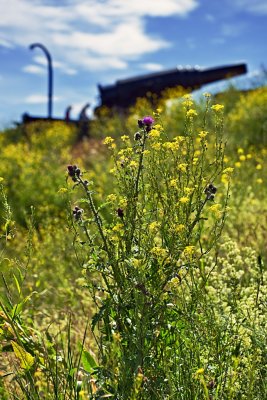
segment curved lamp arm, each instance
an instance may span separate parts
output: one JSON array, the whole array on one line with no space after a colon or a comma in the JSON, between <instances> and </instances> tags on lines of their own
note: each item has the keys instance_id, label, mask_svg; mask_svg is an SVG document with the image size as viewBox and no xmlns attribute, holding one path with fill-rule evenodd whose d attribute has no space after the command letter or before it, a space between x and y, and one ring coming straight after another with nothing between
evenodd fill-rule
<instances>
[{"instance_id":1,"label":"curved lamp arm","mask_svg":"<svg viewBox=\"0 0 267 400\"><path fill-rule=\"evenodd\" d=\"M46 47L43 44L39 43L34 43L29 46L30 50L32 50L38 47L43 51L47 59L48 65L48 118L52 118L52 109L53 89L53 76L52 59L50 54Z\"/></svg>"}]
</instances>

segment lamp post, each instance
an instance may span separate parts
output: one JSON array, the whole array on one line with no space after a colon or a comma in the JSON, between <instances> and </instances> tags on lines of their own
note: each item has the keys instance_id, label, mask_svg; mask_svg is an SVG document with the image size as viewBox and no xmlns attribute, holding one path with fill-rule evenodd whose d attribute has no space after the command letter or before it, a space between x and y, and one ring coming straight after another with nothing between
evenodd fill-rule
<instances>
[{"instance_id":1,"label":"lamp post","mask_svg":"<svg viewBox=\"0 0 267 400\"><path fill-rule=\"evenodd\" d=\"M44 45L40 43L34 43L29 46L30 50L32 50L38 47L43 51L47 59L48 65L48 118L51 119L52 117L52 108L53 88L53 78L52 59L50 53Z\"/></svg>"}]
</instances>

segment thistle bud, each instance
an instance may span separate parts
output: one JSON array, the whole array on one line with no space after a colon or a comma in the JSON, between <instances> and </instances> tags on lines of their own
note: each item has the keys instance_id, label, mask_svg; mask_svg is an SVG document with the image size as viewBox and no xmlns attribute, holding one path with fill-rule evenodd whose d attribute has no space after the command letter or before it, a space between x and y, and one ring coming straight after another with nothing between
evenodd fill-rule
<instances>
[{"instance_id":1,"label":"thistle bud","mask_svg":"<svg viewBox=\"0 0 267 400\"><path fill-rule=\"evenodd\" d=\"M118 207L117 212L118 217L122 219L124 217L124 213L123 209L119 208Z\"/></svg>"},{"instance_id":2,"label":"thistle bud","mask_svg":"<svg viewBox=\"0 0 267 400\"><path fill-rule=\"evenodd\" d=\"M217 189L213 184L209 184L205 189L204 194L205 192L207 200L214 200L215 194L217 191Z\"/></svg>"},{"instance_id":3,"label":"thistle bud","mask_svg":"<svg viewBox=\"0 0 267 400\"><path fill-rule=\"evenodd\" d=\"M141 137L142 137L140 132L136 132L134 136L134 140L137 141L141 139Z\"/></svg>"}]
</instances>

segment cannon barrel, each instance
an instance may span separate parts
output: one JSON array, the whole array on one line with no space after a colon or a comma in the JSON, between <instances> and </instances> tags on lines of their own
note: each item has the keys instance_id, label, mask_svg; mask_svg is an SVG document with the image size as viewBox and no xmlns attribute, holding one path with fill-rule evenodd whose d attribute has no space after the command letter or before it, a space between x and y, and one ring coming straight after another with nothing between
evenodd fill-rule
<instances>
[{"instance_id":1,"label":"cannon barrel","mask_svg":"<svg viewBox=\"0 0 267 400\"><path fill-rule=\"evenodd\" d=\"M134 104L137 98L146 96L148 92L155 94L160 96L165 89L180 86L184 88L193 90L199 88L203 85L231 77L240 75L247 72L247 65L242 63L242 64L223 66L212 68L203 69L192 68L180 69L176 68L171 70L141 76L117 81L114 85L104 86L99 85L98 87L100 92L101 102L101 106L124 108L126 108Z\"/></svg>"}]
</instances>

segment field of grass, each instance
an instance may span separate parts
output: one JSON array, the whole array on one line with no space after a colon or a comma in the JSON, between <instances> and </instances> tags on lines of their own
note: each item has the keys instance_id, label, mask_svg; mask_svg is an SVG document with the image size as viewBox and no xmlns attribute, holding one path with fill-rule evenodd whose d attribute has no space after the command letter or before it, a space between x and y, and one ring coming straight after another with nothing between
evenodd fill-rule
<instances>
[{"instance_id":1,"label":"field of grass","mask_svg":"<svg viewBox=\"0 0 267 400\"><path fill-rule=\"evenodd\" d=\"M77 132L65 123L35 123L1 132L0 194L0 261L1 265L0 290L0 399L61 400L110 399L133 400L222 400L267 400L267 245L267 88L263 87L243 94L232 88L213 99L208 93L195 103L187 93L177 100L153 100L154 108L148 99L140 99L126 116L104 109L92 124L89 138L77 143ZM170 96L182 94L178 90Z\"/></svg>"}]
</instances>

